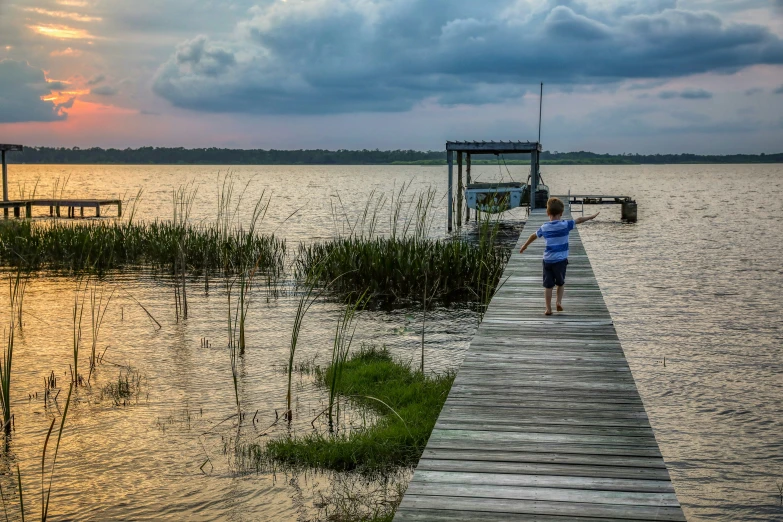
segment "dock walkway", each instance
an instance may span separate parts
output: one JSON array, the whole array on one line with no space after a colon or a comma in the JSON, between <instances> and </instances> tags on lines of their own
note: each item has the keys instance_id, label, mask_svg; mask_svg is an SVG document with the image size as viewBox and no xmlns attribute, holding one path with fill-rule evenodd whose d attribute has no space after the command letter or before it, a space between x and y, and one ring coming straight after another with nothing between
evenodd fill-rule
<instances>
[{"instance_id":1,"label":"dock walkway","mask_svg":"<svg viewBox=\"0 0 783 522\"><path fill-rule=\"evenodd\" d=\"M65 207L69 218L76 218L76 209L80 208L80 217L84 217L84 208L90 208L94 209L95 217L102 217L102 207L111 206L117 206L117 216L122 217L122 200L112 199L65 199L58 198L54 199L36 199L22 200L0 201L0 208L4 210L5 217L8 217L8 210L13 209L14 217L19 218L23 208L27 219L32 218L32 207L49 207L49 215L61 217L61 207Z\"/></svg>"},{"instance_id":2,"label":"dock walkway","mask_svg":"<svg viewBox=\"0 0 783 522\"><path fill-rule=\"evenodd\" d=\"M571 232L564 312L545 318L541 280L542 240L535 241L524 255L518 255L519 245L547 219L544 211L532 212L503 275L504 285L498 290L474 338L394 520L399 522L418 521L492 521L633 520L680 521L685 519L610 316L577 230Z\"/></svg>"}]
</instances>

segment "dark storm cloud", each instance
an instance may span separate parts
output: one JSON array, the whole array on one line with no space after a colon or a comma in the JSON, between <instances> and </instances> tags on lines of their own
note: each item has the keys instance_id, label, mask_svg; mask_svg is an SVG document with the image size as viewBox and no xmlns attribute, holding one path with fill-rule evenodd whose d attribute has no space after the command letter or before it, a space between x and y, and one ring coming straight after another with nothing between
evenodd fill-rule
<instances>
[{"instance_id":1,"label":"dark storm cloud","mask_svg":"<svg viewBox=\"0 0 783 522\"><path fill-rule=\"evenodd\" d=\"M753 96L764 92L764 89L757 87L752 88L748 89L743 93L747 96Z\"/></svg>"},{"instance_id":2,"label":"dark storm cloud","mask_svg":"<svg viewBox=\"0 0 783 522\"><path fill-rule=\"evenodd\" d=\"M779 86L781 87L776 88L773 92L775 94L783 94L783 85Z\"/></svg>"},{"instance_id":3,"label":"dark storm cloud","mask_svg":"<svg viewBox=\"0 0 783 522\"><path fill-rule=\"evenodd\" d=\"M90 94L105 96L111 96L116 95L119 91L117 88L109 85L103 85L91 89Z\"/></svg>"},{"instance_id":4,"label":"dark storm cloud","mask_svg":"<svg viewBox=\"0 0 783 522\"><path fill-rule=\"evenodd\" d=\"M711 99L713 96L711 92L701 89L686 89L682 91L673 91L669 90L660 92L658 95L659 98L664 100L677 98L697 100L698 99Z\"/></svg>"},{"instance_id":5,"label":"dark storm cloud","mask_svg":"<svg viewBox=\"0 0 783 522\"><path fill-rule=\"evenodd\" d=\"M755 64L783 64L783 41L761 25L726 23L712 13L677 9L674 1L630 2L614 10L600 10L578 1L553 0L537 10L518 0L375 0L289 0L251 9L252 18L238 26L234 39L222 41L200 36L181 44L155 75L153 90L176 106L205 111L265 113L322 113L407 110L427 99L444 105L493 103L521 95L524 86L543 81L567 86L677 77L713 71L730 72ZM679 97L695 99L710 97L706 91L683 91Z\"/></svg>"},{"instance_id":6,"label":"dark storm cloud","mask_svg":"<svg viewBox=\"0 0 783 522\"><path fill-rule=\"evenodd\" d=\"M61 82L47 82L43 71L31 66L26 62L7 59L0 61L0 123L29 122L45 122L65 119L67 115L61 112L60 108L68 108L65 104L58 106L50 101L42 101L41 97L49 94L54 89L58 89L64 86Z\"/></svg>"},{"instance_id":7,"label":"dark storm cloud","mask_svg":"<svg viewBox=\"0 0 783 522\"><path fill-rule=\"evenodd\" d=\"M90 86L96 85L104 81L105 79L105 75L101 74L98 75L92 78L87 81L87 85Z\"/></svg>"}]
</instances>

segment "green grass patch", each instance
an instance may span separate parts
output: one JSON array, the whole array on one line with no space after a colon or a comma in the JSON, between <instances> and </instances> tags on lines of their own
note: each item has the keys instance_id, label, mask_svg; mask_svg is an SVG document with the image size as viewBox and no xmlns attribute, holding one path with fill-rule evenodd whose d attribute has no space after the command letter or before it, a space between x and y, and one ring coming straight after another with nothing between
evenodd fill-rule
<instances>
[{"instance_id":1,"label":"green grass patch","mask_svg":"<svg viewBox=\"0 0 783 522\"><path fill-rule=\"evenodd\" d=\"M257 458L296 467L308 467L340 471L385 472L403 466L413 466L418 462L454 380L454 373L448 372L441 375L427 376L394 359L385 349L363 348L344 363L338 385L338 393L376 412L380 417L374 425L363 431L357 431L347 434L312 434L301 437L275 440L255 450ZM318 382L325 386L331 385L332 367L317 375Z\"/></svg>"}]
</instances>

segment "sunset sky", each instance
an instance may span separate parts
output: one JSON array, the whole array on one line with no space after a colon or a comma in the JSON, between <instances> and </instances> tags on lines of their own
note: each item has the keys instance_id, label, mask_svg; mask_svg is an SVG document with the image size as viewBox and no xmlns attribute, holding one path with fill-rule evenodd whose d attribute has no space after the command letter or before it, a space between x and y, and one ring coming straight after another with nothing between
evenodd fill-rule
<instances>
[{"instance_id":1,"label":"sunset sky","mask_svg":"<svg viewBox=\"0 0 783 522\"><path fill-rule=\"evenodd\" d=\"M0 0L0 142L56 146L138 147L143 145L196 147L441 149L447 139L536 139L539 81L545 82L543 144L547 150L656 153L754 153L783 151L783 0L226 0Z\"/></svg>"}]
</instances>

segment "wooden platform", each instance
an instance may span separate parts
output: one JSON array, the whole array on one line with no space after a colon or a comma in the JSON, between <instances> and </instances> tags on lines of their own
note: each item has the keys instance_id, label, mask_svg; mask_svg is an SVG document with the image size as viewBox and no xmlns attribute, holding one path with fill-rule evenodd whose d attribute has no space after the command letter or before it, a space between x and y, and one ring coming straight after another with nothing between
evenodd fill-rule
<instances>
[{"instance_id":1,"label":"wooden platform","mask_svg":"<svg viewBox=\"0 0 783 522\"><path fill-rule=\"evenodd\" d=\"M94 209L94 217L102 217L101 211L102 207L111 206L117 206L117 216L122 217L122 200L98 199L35 199L28 200L0 201L0 208L4 209L5 216L8 217L8 210L13 209L14 217L20 217L22 208L25 212L25 217L29 218L32 217L32 207L49 207L49 215L54 216L61 217L61 209L65 207L67 217L76 218L76 209L79 209L79 213L80 217L84 217L84 209L88 208Z\"/></svg>"},{"instance_id":2,"label":"wooden platform","mask_svg":"<svg viewBox=\"0 0 783 522\"><path fill-rule=\"evenodd\" d=\"M459 372L394 521L494 521L633 520L680 521L685 519L609 314L577 230L571 233L564 312L545 318L541 281L543 241L538 239L523 255L518 254L519 245L547 219L543 211L532 212L503 275L505 283L493 299Z\"/></svg>"}]
</instances>

